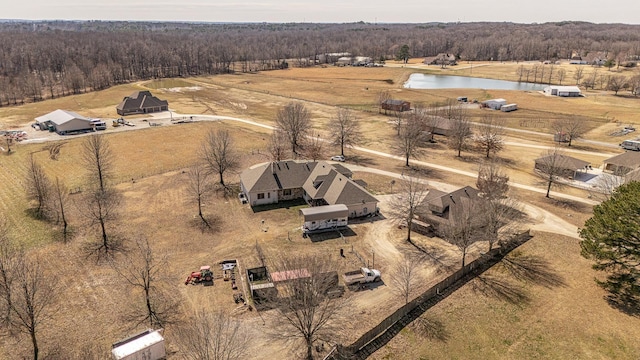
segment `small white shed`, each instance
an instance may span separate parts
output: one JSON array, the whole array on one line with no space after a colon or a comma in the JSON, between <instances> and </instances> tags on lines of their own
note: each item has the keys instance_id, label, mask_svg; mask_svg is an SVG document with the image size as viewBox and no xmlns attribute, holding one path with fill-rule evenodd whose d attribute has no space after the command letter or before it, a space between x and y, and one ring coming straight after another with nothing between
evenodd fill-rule
<instances>
[{"instance_id":1,"label":"small white shed","mask_svg":"<svg viewBox=\"0 0 640 360\"><path fill-rule=\"evenodd\" d=\"M349 210L347 206L343 204L338 204L334 205L326 205L300 209L300 213L303 217L303 223L302 227L303 233L307 233L311 232L337 228L347 226L348 220Z\"/></svg>"},{"instance_id":2,"label":"small white shed","mask_svg":"<svg viewBox=\"0 0 640 360\"><path fill-rule=\"evenodd\" d=\"M166 358L166 353L164 339L161 334L161 330L153 330L149 329L112 345L112 355L114 360L160 360Z\"/></svg>"},{"instance_id":3,"label":"small white shed","mask_svg":"<svg viewBox=\"0 0 640 360\"><path fill-rule=\"evenodd\" d=\"M483 106L486 107L496 110L500 110L502 106L507 104L507 100L500 98L496 99L492 99L481 102Z\"/></svg>"}]
</instances>

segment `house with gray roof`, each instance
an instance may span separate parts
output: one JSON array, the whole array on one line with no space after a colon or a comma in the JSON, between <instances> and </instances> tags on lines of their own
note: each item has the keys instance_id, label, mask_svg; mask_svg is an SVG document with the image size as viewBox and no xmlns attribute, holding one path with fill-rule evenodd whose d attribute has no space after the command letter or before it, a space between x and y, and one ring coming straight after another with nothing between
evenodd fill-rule
<instances>
[{"instance_id":1,"label":"house with gray roof","mask_svg":"<svg viewBox=\"0 0 640 360\"><path fill-rule=\"evenodd\" d=\"M636 169L640 168L640 152L634 151L627 151L627 152L617 155L606 160L604 162L603 170L606 172L610 172L619 175L624 175Z\"/></svg>"},{"instance_id":2,"label":"house with gray roof","mask_svg":"<svg viewBox=\"0 0 640 360\"><path fill-rule=\"evenodd\" d=\"M428 192L421 204L418 216L419 220L432 226L436 232L443 226L447 225L453 221L458 215L471 208L475 202L479 200L480 191L470 186L466 186L449 193L433 189Z\"/></svg>"},{"instance_id":3,"label":"house with gray roof","mask_svg":"<svg viewBox=\"0 0 640 360\"><path fill-rule=\"evenodd\" d=\"M84 132L93 131L94 127L91 119L85 117L74 112L65 110L58 109L45 115L35 118L36 125L42 130L49 130L54 131L61 135Z\"/></svg>"},{"instance_id":4,"label":"house with gray roof","mask_svg":"<svg viewBox=\"0 0 640 360\"><path fill-rule=\"evenodd\" d=\"M373 196L360 185L351 179L352 172L343 166L338 166L322 161L310 161L288 160L287 161L273 162L256 165L242 172L241 177L241 190L247 198L250 205L254 206L277 203L281 201L303 199L312 206L336 205L343 204L347 206L349 213L349 218L359 217L369 215L377 211L377 199Z\"/></svg>"},{"instance_id":5,"label":"house with gray roof","mask_svg":"<svg viewBox=\"0 0 640 360\"><path fill-rule=\"evenodd\" d=\"M161 100L152 95L150 91L137 91L129 96L125 97L119 105L117 105L117 113L122 116L134 114L143 114L164 111L168 111L168 102L165 100Z\"/></svg>"},{"instance_id":6,"label":"house with gray roof","mask_svg":"<svg viewBox=\"0 0 640 360\"><path fill-rule=\"evenodd\" d=\"M589 162L583 160L560 154L550 154L534 160L534 170L546 174L552 173L558 176L571 179L576 177L578 172L586 170L589 165Z\"/></svg>"}]
</instances>

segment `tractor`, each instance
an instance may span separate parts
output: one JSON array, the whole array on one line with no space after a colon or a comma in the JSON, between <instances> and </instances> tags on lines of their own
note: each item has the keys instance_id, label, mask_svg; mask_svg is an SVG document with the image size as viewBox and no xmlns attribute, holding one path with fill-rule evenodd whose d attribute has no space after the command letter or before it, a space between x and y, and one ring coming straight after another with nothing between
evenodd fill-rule
<instances>
[{"instance_id":1,"label":"tractor","mask_svg":"<svg viewBox=\"0 0 640 360\"><path fill-rule=\"evenodd\" d=\"M196 285L197 284L202 283L206 286L213 285L213 274L211 270L210 271L210 266L201 266L200 271L193 272L189 275L185 281L185 285L192 284Z\"/></svg>"}]
</instances>

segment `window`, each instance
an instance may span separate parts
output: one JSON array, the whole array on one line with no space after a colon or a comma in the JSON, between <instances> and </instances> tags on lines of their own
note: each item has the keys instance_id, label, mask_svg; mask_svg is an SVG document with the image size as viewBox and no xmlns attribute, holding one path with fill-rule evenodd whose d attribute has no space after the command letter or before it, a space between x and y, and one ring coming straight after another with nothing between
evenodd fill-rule
<instances>
[{"instance_id":1,"label":"window","mask_svg":"<svg viewBox=\"0 0 640 360\"><path fill-rule=\"evenodd\" d=\"M291 189L284 189L283 191L283 195L286 196L290 196L291 194Z\"/></svg>"},{"instance_id":2,"label":"window","mask_svg":"<svg viewBox=\"0 0 640 360\"><path fill-rule=\"evenodd\" d=\"M270 193L267 193L267 197L270 198Z\"/></svg>"},{"instance_id":3,"label":"window","mask_svg":"<svg viewBox=\"0 0 640 360\"><path fill-rule=\"evenodd\" d=\"M260 199L264 199L264 193L259 193L258 195L257 193L257 198Z\"/></svg>"}]
</instances>

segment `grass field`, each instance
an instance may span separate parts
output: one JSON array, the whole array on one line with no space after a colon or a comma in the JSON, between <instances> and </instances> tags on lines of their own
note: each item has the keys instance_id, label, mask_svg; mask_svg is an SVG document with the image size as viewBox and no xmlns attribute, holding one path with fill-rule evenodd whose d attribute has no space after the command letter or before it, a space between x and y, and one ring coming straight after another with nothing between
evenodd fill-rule
<instances>
[{"instance_id":1,"label":"grass field","mask_svg":"<svg viewBox=\"0 0 640 360\"><path fill-rule=\"evenodd\" d=\"M312 114L314 132L327 137L326 125L339 106L354 108L362 124L363 147L391 153L394 131L386 116L379 114L374 102L380 90L390 90L395 98L427 103L463 95L477 99L503 97L519 104L520 109L514 113L491 112L515 128L546 132L551 120L581 115L591 130L587 138L616 143L621 139L607 135L624 124L640 124L636 100L598 92L579 99L550 98L537 93L507 91L402 89L402 84L411 73L424 70L390 67L377 68L322 67L249 74L151 81L115 87L108 90L0 109L0 128L15 128L59 107L93 117L116 118L115 107L124 96L144 88L169 101L172 111L179 114L227 115L273 125L276 112L290 100L303 101ZM254 213L234 199L217 195L206 204L205 212L215 220L216 231L201 233L193 224L196 207L188 201L184 169L194 163L202 140L210 129L224 128L231 132L245 167L269 160L264 151L269 134L268 130L232 121L215 121L122 131L110 128L105 133L115 153L116 182L126 198L118 231L144 234L159 251L169 254L167 277L182 298L185 309L222 307L252 324L258 333L263 325L256 315L237 310L226 285L213 288L214 297L206 288L180 286L186 273L204 264L233 257L253 266L259 262L253 248L258 241L269 255L285 252L337 252L342 245L336 238L309 245L295 230L299 225L296 207ZM442 324L446 340L425 339L408 328L375 358L396 358L393 353L418 358L635 358L640 351L634 339L640 337L638 320L611 309L602 298L603 294L593 281L594 273L580 256L577 240L539 232L520 251L523 255L542 257L562 280L562 286L515 282L515 289L525 293L526 302L512 303L479 293L478 284L466 286L424 315ZM31 153L52 177L59 177L73 190L83 190L85 173L80 158L82 139L68 137L57 160L50 160L44 144L19 144L12 155L0 154L0 212L8 216L12 235L50 261L57 268L65 293L60 311L43 333L45 348L51 349L55 344L74 343L100 326L102 331L85 344L104 351L115 340L133 331L120 320L128 310L128 292L107 266L86 258L80 248L92 235L83 229L77 206L72 206L72 224L77 236L68 246L55 241L56 229L29 216L24 191L25 164ZM394 254L409 251L402 240L404 231L388 225L360 224L350 242L364 254L382 245L369 239L386 239L392 245L375 258L384 271L392 264ZM590 214L591 207L517 189L513 195L553 213L579 227ZM511 146L501 153L512 181L533 185L538 181L531 173L534 159L543 152L539 149ZM483 156L466 152L457 159L440 138L420 156L421 160L475 172ZM356 294L368 327L385 316L397 304L386 288L375 295ZM405 170L401 162L347 149L348 162L399 173ZM474 184L476 179L422 167L421 171L428 180L462 186ZM355 177L365 180L377 197L392 193L391 178L358 171ZM252 358L288 357L290 351L275 343L255 342ZM532 145L552 145L548 136L510 133L507 140ZM483 76L514 71L509 64L473 67L473 76ZM29 345L11 340L0 341L0 354ZM574 155L598 166L605 156ZM587 198L587 192L567 187L563 192ZM577 142L576 149L598 151L598 146ZM357 267L357 261L349 257L340 270ZM384 303L382 313L369 310L381 305L367 302L368 298ZM74 347L68 358L82 358L82 349ZM236 172L227 178L229 183L237 185L240 176ZM470 111L476 120L488 112L479 109ZM504 276L497 267L488 274L493 277ZM337 153L337 148L325 148L326 157ZM268 231L261 230L260 220L266 221ZM81 194L71 196L73 201L80 201ZM424 269L427 277L434 269Z\"/></svg>"}]
</instances>

